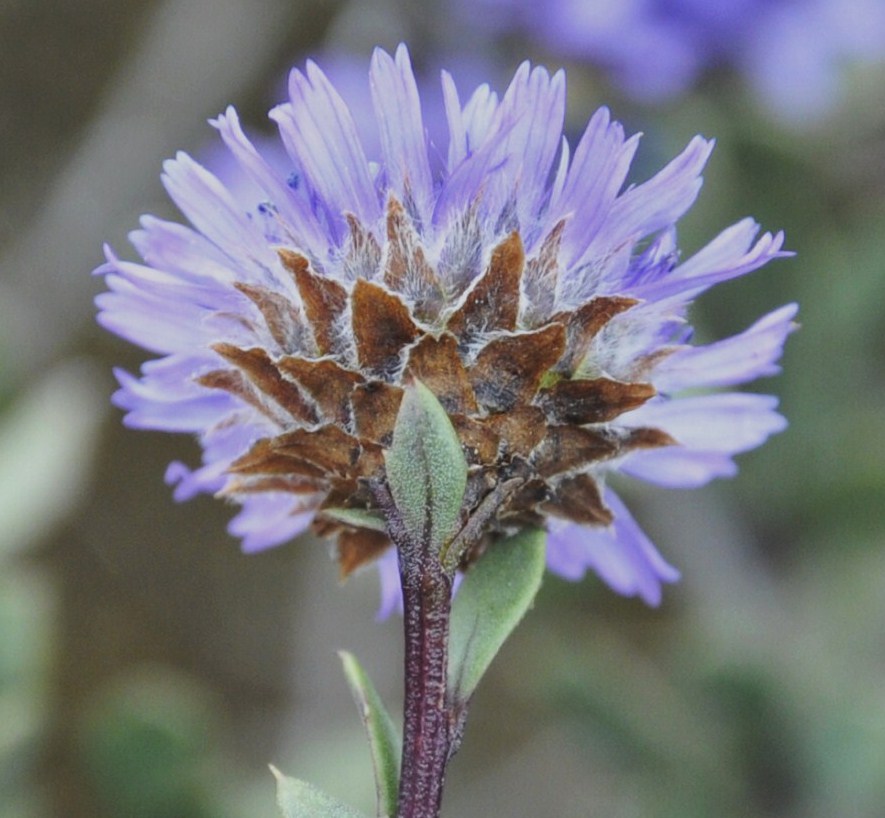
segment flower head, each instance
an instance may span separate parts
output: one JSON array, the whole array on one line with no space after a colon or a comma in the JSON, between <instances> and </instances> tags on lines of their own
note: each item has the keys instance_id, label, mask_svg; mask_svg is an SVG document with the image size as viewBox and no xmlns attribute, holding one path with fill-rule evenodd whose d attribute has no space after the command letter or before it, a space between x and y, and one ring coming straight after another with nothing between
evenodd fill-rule
<instances>
[{"instance_id":1,"label":"flower head","mask_svg":"<svg viewBox=\"0 0 885 818\"><path fill-rule=\"evenodd\" d=\"M594 0L553 0L539 16L533 3L526 0L484 0L488 21L493 28L518 26L558 53L585 60L603 70L616 85L636 100L654 102L674 97L694 86L705 73L724 68L741 75L770 113L780 120L797 123L822 116L838 102L845 65L885 60L885 6L875 0ZM473 3L464 10L473 19L476 13Z\"/></svg>"},{"instance_id":2,"label":"flower head","mask_svg":"<svg viewBox=\"0 0 885 818\"><path fill-rule=\"evenodd\" d=\"M103 326L161 356L144 364L140 378L118 371L121 387L114 397L132 427L196 433L203 447L203 465L195 471L174 462L166 475L180 500L199 492L217 493L242 505L230 528L248 552L279 544L309 528L333 539L343 574L379 557L390 568L390 547L383 526L359 523L376 508L370 482L384 479L384 458L407 382L416 377L436 395L459 436L470 469L462 513L466 520L492 494L498 499L485 529L489 537L528 525L546 525L550 533L549 568L572 579L593 568L615 589L657 603L662 583L677 578L606 483L615 471L667 486L696 486L734 473L733 455L758 445L785 424L772 397L710 390L773 374L796 307L782 307L733 339L692 347L685 313L691 300L713 285L744 274L781 255L782 235L762 234L750 218L730 227L687 261L679 258L674 225L695 201L712 143L699 137L649 182L624 188L638 137L628 138L604 108L595 113L574 150L563 137L565 76L522 65L502 98L482 85L463 104L449 74L442 75L449 145L429 144L407 51L401 46L394 57L376 50L370 69L371 94L380 140L380 153L367 157L347 105L314 63L290 75L290 100L272 110L290 167L273 168L247 138L232 107L212 122L242 170L264 194L261 201L238 201L215 176L183 153L165 164L164 184L192 228L146 216L131 237L145 264L128 263L107 250L106 292L97 298ZM395 602L396 585L382 572L386 609Z\"/></svg>"}]
</instances>

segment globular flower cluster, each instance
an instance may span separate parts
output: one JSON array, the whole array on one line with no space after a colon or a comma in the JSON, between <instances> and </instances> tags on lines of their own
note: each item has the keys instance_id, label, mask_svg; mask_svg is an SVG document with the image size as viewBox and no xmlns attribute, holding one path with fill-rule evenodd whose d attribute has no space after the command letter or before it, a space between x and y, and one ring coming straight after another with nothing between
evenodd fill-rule
<instances>
[{"instance_id":1,"label":"globular flower cluster","mask_svg":"<svg viewBox=\"0 0 885 818\"><path fill-rule=\"evenodd\" d=\"M647 103L668 99L685 92L710 72L725 69L740 74L774 118L797 123L820 117L835 106L841 93L846 65L885 61L885 6L877 0L593 0L552 0L541 15L531 0L484 0L486 19L492 28L518 28L556 53L587 61L603 70L614 83L633 98ZM476 18L476 6L456 0L470 21Z\"/></svg>"},{"instance_id":2,"label":"globular flower cluster","mask_svg":"<svg viewBox=\"0 0 885 818\"><path fill-rule=\"evenodd\" d=\"M664 170L640 185L624 187L639 138L629 138L604 108L595 113L574 149L563 136L565 77L523 64L502 97L482 85L463 104L449 74L441 75L449 145L429 143L407 50L401 45L394 57L377 50L368 73L381 151L367 157L348 107L316 64L290 73L289 101L271 110L290 163L285 173L273 168L245 135L232 107L213 122L231 155L262 193L261 201L238 201L217 178L184 153L165 163L163 181L192 228L146 216L131 238L145 264L124 261L108 249L99 319L105 327L160 356L144 364L139 378L120 370L116 400L131 427L195 433L203 446L203 466L170 465L167 476L179 500L203 491L228 497L242 506L229 528L250 552L278 544L308 529L333 539L343 575L377 558L382 569L385 611L397 602L395 558L383 527L361 524L339 510L374 511L373 481L384 480L384 459L406 383L417 378L437 396L458 434L470 470L462 512L465 520L497 490L499 501L487 524L488 538L534 524L549 530L548 566L562 576L576 579L592 568L617 591L658 603L662 584L677 578L607 483L613 471L666 486L692 487L735 472L733 455L756 446L785 425L773 397L728 391L737 384L774 372L796 306L782 307L734 338L694 347L685 313L690 302L710 286L744 274L781 255L782 235L764 234L750 218L731 226L688 260L679 257L674 225L695 201L712 143L697 136Z\"/></svg>"}]
</instances>

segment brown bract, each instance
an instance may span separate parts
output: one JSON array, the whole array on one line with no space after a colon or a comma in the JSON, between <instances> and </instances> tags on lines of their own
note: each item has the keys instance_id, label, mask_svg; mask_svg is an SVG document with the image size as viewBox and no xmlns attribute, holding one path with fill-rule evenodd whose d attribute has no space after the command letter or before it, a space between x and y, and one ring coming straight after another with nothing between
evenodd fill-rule
<instances>
[{"instance_id":1,"label":"brown bract","mask_svg":"<svg viewBox=\"0 0 885 818\"><path fill-rule=\"evenodd\" d=\"M230 479L223 493L234 497L262 491L291 493L294 511L315 510L314 531L335 540L342 577L375 558L389 546L386 534L322 514L325 508L378 510L371 482L384 480L383 449L390 444L404 390L413 377L421 381L439 398L460 438L470 471L461 517L464 524L483 501L499 504L487 525L487 537L542 521L548 514L588 525L608 525L613 517L603 500L598 477L606 463L633 450L674 444L671 438L657 429L618 429L610 422L655 396L650 383L579 377L597 335L613 318L638 303L625 296L598 296L572 310L554 310L559 272L557 257L564 221L556 225L528 260L518 231L508 234L492 249L483 268L466 287L459 272L434 267L407 210L393 197L389 198L382 242L352 215L346 216L351 236L343 250L341 280L332 279L316 270L306 256L292 249L280 249L280 276L289 275L291 285L276 292L264 286L237 284L254 313L247 319L257 326L263 322L274 349L217 344L213 348L228 366L198 376L200 385L229 392L261 412L279 431L257 442L230 467Z\"/></svg>"}]
</instances>

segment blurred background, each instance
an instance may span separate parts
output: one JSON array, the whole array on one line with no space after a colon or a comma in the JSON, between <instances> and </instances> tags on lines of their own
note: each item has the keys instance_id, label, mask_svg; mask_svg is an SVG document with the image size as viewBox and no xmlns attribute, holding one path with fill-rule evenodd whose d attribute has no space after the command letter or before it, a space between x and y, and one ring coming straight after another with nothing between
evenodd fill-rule
<instances>
[{"instance_id":1,"label":"blurred background","mask_svg":"<svg viewBox=\"0 0 885 818\"><path fill-rule=\"evenodd\" d=\"M287 67L315 56L341 88L364 79L372 46L408 42L431 108L439 105L438 69L450 67L464 92L486 79L501 91L523 57L568 71L571 139L598 105L608 104L630 132L644 131L635 178L649 176L698 132L718 139L699 202L680 226L685 255L746 214L785 234L796 255L705 295L693 313L704 340L735 332L783 302L799 301L802 329L788 340L783 375L754 389L778 394L791 427L762 449L743 456L738 478L695 492L631 491L638 520L684 576L656 611L614 595L592 576L575 585L548 577L535 608L500 655L476 696L463 748L449 770L445 814L531 816L881 818L885 813L885 374L885 25L878 0L768 0L628 2L557 0L544 8L517 0L250 0L8 0L0 5L0 750L0 815L9 818L253 818L276 815L269 762L372 812L370 760L335 650L356 652L395 712L400 700L400 621L374 622L378 581L371 570L340 586L325 545L309 538L248 558L224 529L232 510L207 497L176 506L162 477L170 459L198 460L198 445L186 437L127 431L110 403L113 364L136 370L140 353L95 327L92 304L105 240L132 259L126 236L143 212L178 219L159 182L160 163L179 149L221 163L208 119L234 103L253 135L272 134L265 112L283 96Z\"/></svg>"}]
</instances>

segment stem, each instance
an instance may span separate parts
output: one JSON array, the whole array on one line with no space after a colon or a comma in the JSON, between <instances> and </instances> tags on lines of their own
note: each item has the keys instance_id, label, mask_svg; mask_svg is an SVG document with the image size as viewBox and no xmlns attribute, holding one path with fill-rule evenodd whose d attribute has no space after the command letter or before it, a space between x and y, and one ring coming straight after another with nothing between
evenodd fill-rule
<instances>
[{"instance_id":1,"label":"stem","mask_svg":"<svg viewBox=\"0 0 885 818\"><path fill-rule=\"evenodd\" d=\"M404 605L405 649L405 693L403 750L397 818L435 818L439 817L446 766L450 755L450 722L446 699L449 622L451 603L451 578L444 573L437 554L414 565L400 550L400 564Z\"/></svg>"},{"instance_id":2,"label":"stem","mask_svg":"<svg viewBox=\"0 0 885 818\"><path fill-rule=\"evenodd\" d=\"M445 570L439 553L430 548L428 535L420 543L413 540L404 524L386 485L377 482L372 489L387 518L388 531L397 549L404 607L404 710L403 743L397 814L396 818L439 818L446 766L453 752L452 740L464 730L460 719L456 729L446 700L449 628L453 573Z\"/></svg>"}]
</instances>

